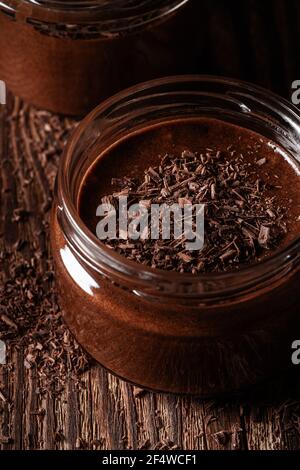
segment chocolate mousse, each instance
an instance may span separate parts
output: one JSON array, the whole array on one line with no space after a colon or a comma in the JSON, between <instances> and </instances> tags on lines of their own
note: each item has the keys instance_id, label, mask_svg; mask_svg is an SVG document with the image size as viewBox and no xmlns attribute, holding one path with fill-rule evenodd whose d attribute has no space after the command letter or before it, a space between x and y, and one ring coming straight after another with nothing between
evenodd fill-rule
<instances>
[{"instance_id":1,"label":"chocolate mousse","mask_svg":"<svg viewBox=\"0 0 300 470\"><path fill-rule=\"evenodd\" d=\"M0 5L0 76L14 94L39 107L64 114L83 115L103 100L121 89L139 82L172 74L194 73L198 51L198 44L196 44L197 26L193 2L182 4L178 1L132 1L128 8L128 2L122 0L108 2L100 0L92 6L87 1L87 8L84 3L52 2L3 1Z\"/></svg>"},{"instance_id":2,"label":"chocolate mousse","mask_svg":"<svg viewBox=\"0 0 300 470\"><path fill-rule=\"evenodd\" d=\"M128 205L138 202L150 204L205 204L205 224L204 247L200 252L185 250L185 239L155 240L105 239L105 244L126 257L151 267L182 272L201 273L236 270L245 265L263 260L285 247L300 235L300 169L294 166L289 156L268 139L250 130L218 120L201 118L203 119L176 121L152 126L125 138L117 143L100 156L84 178L79 199L79 211L82 219L95 235L98 218L95 213L100 202L110 202L117 208L119 195L128 195Z\"/></svg>"}]
</instances>

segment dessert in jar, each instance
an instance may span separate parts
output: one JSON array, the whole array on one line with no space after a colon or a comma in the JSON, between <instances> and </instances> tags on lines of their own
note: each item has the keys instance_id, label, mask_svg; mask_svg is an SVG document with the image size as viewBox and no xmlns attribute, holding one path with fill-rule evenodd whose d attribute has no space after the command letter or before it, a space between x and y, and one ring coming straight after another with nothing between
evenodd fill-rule
<instances>
[{"instance_id":1,"label":"dessert in jar","mask_svg":"<svg viewBox=\"0 0 300 470\"><path fill-rule=\"evenodd\" d=\"M125 0L87 0L83 2L63 0L54 1L12 0L4 0L0 5L0 78L5 81L13 93L38 106L56 112L81 116L98 104L101 100L126 87L142 81L175 73L193 73L198 45L195 38L197 33L197 19L194 14L195 3L191 0L134 0L129 2Z\"/></svg>"},{"instance_id":2,"label":"dessert in jar","mask_svg":"<svg viewBox=\"0 0 300 470\"><path fill-rule=\"evenodd\" d=\"M80 343L97 361L117 375L149 389L206 396L237 390L255 383L291 365L291 347L299 321L299 242L300 216L299 111L283 99L255 86L233 80L201 76L180 76L151 81L121 92L103 103L81 122L68 144L59 168L51 227L51 238L61 303L66 321ZM204 207L204 245L201 249L188 251L185 238L154 239L143 237L134 241L118 236L100 240L97 231L99 219L97 208L102 201L116 207L120 195L127 195L129 203L138 201L144 205L177 202L181 205L201 203Z\"/></svg>"}]
</instances>

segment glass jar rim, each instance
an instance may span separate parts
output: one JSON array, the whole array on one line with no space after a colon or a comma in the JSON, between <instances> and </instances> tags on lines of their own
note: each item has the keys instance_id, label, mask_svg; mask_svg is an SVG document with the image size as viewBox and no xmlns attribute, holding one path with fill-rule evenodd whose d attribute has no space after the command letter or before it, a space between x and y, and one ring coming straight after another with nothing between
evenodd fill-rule
<instances>
[{"instance_id":1,"label":"glass jar rim","mask_svg":"<svg viewBox=\"0 0 300 470\"><path fill-rule=\"evenodd\" d=\"M40 22L45 24L58 23L69 27L77 25L93 25L105 33L116 33L129 30L133 30L169 15L177 10L186 4L191 0L144 0L141 2L137 0L114 0L114 3L109 0L74 0L70 1L66 0L0 0L0 12L2 10L8 14L26 21L35 25Z\"/></svg>"},{"instance_id":2,"label":"glass jar rim","mask_svg":"<svg viewBox=\"0 0 300 470\"><path fill-rule=\"evenodd\" d=\"M200 84L208 83L227 87L238 90L246 96L255 96L256 101L267 103L270 109L286 115L288 124L293 120L295 130L299 139L297 143L300 151L300 113L296 106L279 96L259 86L250 84L246 82L229 78L206 75L184 75L161 78L142 83L122 91L102 103L84 118L75 129L64 151L59 167L56 185L56 193L58 197L58 206L70 223L81 241L90 247L85 253L79 253L91 267L101 272L116 274L121 279L137 282L137 293L139 286L146 286L150 280L164 286L193 284L196 289L190 291L198 297L214 298L218 295L231 294L242 288L245 293L257 288L258 284L264 286L292 269L295 263L300 261L300 236L293 242L280 251L261 261L243 267L235 271L197 274L183 273L152 268L131 260L110 249L91 232L81 219L70 192L70 183L67 177L68 169L76 145L87 126L93 122L95 118L109 108L113 108L126 99L135 100L139 93L155 91L155 88L172 84L196 83ZM209 292L202 293L203 287L199 286L203 283L212 283ZM96 257L88 259L92 252L97 253ZM78 239L75 244L78 249ZM179 291L178 296L183 293Z\"/></svg>"}]
</instances>

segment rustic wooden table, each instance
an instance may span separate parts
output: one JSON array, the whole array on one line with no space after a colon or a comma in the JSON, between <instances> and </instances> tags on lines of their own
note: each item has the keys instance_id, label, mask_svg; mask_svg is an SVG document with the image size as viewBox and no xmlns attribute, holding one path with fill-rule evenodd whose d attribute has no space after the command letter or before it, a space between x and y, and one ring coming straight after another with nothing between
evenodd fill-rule
<instances>
[{"instance_id":1,"label":"rustic wooden table","mask_svg":"<svg viewBox=\"0 0 300 470\"><path fill-rule=\"evenodd\" d=\"M296 449L300 447L300 385L296 368L294 376L277 377L272 381L238 396L203 402L196 398L182 397L144 392L112 376L99 366L91 363L87 365L80 351L75 361L70 351L74 349L74 343L62 321L56 299L50 251L48 226L53 185L61 149L75 123L24 104L17 98L10 97L7 105L1 111L0 128L0 338L5 339L7 346L7 364L0 366L0 448L5 449L207 449ZM204 2L208 41L201 54L202 72L219 73L251 79L288 96L291 81L300 77L298 54L300 47L295 18L300 18L300 4L295 1L284 2L279 0L261 2L247 0L238 4L233 15L223 2L215 0L213 9L209 9L209 2ZM44 336L41 345L38 335ZM274 35L268 36L271 27ZM243 39L244 49L239 46Z\"/></svg>"}]
</instances>

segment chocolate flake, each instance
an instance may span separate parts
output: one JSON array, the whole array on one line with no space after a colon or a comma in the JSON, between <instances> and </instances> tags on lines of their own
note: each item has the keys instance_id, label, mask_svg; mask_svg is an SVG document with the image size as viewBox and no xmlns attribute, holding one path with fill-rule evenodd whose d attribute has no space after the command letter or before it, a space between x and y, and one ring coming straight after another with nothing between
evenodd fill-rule
<instances>
[{"instance_id":1,"label":"chocolate flake","mask_svg":"<svg viewBox=\"0 0 300 470\"><path fill-rule=\"evenodd\" d=\"M276 249L286 233L285 213L276 200L275 196L271 197L269 189L275 189L261 177L258 178L256 165L261 166L268 163L265 157L258 158L252 166L232 145L225 149L207 149L199 153L186 150L180 155L167 154L162 157L157 167L147 169L144 173L144 178L134 179L126 177L118 179L119 192L106 196L113 203L114 207L118 206L118 195L125 193L128 197L128 207L134 203L141 203L145 208L150 208L151 204L166 204L170 206L177 202L181 208L188 204L205 204L205 242L202 251L187 251L184 237L175 240L172 230L170 240L148 238L135 240L106 240L107 245L128 258L155 268L194 273L225 271L238 269L240 265L252 263L260 259L268 249Z\"/></svg>"},{"instance_id":2,"label":"chocolate flake","mask_svg":"<svg viewBox=\"0 0 300 470\"><path fill-rule=\"evenodd\" d=\"M270 238L270 227L267 227L263 225L261 225L259 234L258 239L258 243L263 247L268 247L268 245Z\"/></svg>"},{"instance_id":3,"label":"chocolate flake","mask_svg":"<svg viewBox=\"0 0 300 470\"><path fill-rule=\"evenodd\" d=\"M262 165L266 164L267 161L265 157L260 159L255 163L259 166L263 166Z\"/></svg>"}]
</instances>

